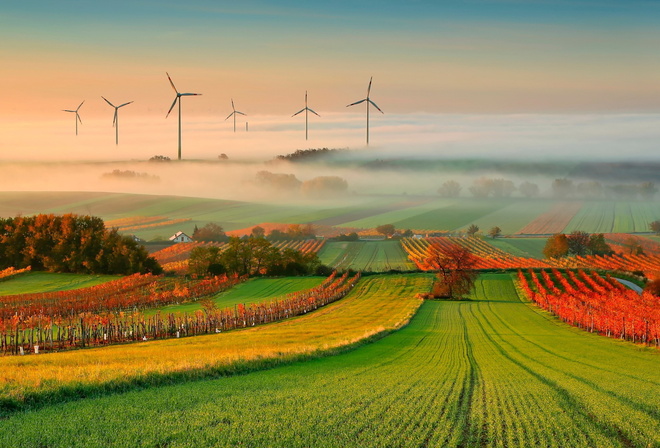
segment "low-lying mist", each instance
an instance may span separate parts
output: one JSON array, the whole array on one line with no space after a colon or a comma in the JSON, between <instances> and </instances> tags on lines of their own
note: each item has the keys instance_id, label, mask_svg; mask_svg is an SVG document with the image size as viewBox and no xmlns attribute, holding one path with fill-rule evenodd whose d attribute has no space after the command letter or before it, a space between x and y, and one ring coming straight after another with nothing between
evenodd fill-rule
<instances>
[{"instance_id":1,"label":"low-lying mist","mask_svg":"<svg viewBox=\"0 0 660 448\"><path fill-rule=\"evenodd\" d=\"M404 154L392 159L385 153L371 152L372 158L365 158L365 152L344 150L326 157L305 162L294 162L271 159L264 161L235 161L231 160L187 161L49 162L0 162L0 189L4 191L90 191L199 197L245 201L305 204L326 201L329 206L345 203L353 197L368 195L418 195L468 198L477 197L570 197L582 199L621 198L635 198L642 183L660 184L660 162L577 162L470 159L434 159L406 158ZM446 189L453 183L459 186L459 193ZM557 179L566 180L558 185Z\"/></svg>"}]
</instances>

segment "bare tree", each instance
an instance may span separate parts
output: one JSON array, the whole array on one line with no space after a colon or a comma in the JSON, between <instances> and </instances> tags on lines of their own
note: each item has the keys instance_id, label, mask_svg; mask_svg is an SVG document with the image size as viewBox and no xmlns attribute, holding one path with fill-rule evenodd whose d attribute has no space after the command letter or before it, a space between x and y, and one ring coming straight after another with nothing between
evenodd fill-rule
<instances>
[{"instance_id":1,"label":"bare tree","mask_svg":"<svg viewBox=\"0 0 660 448\"><path fill-rule=\"evenodd\" d=\"M468 293L472 290L478 274L474 269L478 259L466 248L457 244L453 243L442 248L439 244L433 244L428 248L425 261L427 268L432 269L437 271L437 276L439 281L435 283L432 294L436 297L443 297L458 298Z\"/></svg>"}]
</instances>

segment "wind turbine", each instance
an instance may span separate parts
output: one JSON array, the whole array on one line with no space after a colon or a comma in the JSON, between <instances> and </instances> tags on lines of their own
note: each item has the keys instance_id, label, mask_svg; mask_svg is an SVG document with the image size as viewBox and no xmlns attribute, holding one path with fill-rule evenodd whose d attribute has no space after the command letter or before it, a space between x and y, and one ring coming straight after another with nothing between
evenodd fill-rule
<instances>
[{"instance_id":1,"label":"wind turbine","mask_svg":"<svg viewBox=\"0 0 660 448\"><path fill-rule=\"evenodd\" d=\"M293 117L299 114L304 111L305 111L305 132L306 140L308 140L308 112L311 112L320 117L320 115L313 110L308 107L307 100L307 92L306 90L305 97L305 108L299 111L292 115L292 117Z\"/></svg>"},{"instance_id":2,"label":"wind turbine","mask_svg":"<svg viewBox=\"0 0 660 448\"><path fill-rule=\"evenodd\" d=\"M118 109L132 103L134 101L132 101L116 106L109 101L105 97L101 96L109 105L115 109L113 121L113 125L116 129L116 145L118 145Z\"/></svg>"},{"instance_id":3,"label":"wind turbine","mask_svg":"<svg viewBox=\"0 0 660 448\"><path fill-rule=\"evenodd\" d=\"M78 122L79 120L82 125L82 121L78 112L81 106L83 105L84 101L84 100L82 101L78 107L74 110L64 110L62 111L68 112L75 113L76 134L76 137L78 134Z\"/></svg>"},{"instance_id":4,"label":"wind turbine","mask_svg":"<svg viewBox=\"0 0 660 448\"><path fill-rule=\"evenodd\" d=\"M348 107L359 104L366 101L366 115L367 119L366 136L366 142L369 146L369 104L373 105L377 110L384 114L384 113L370 98L370 91L373 77L371 77L368 87L367 96L366 98L348 105L345 107Z\"/></svg>"},{"instance_id":5,"label":"wind turbine","mask_svg":"<svg viewBox=\"0 0 660 448\"><path fill-rule=\"evenodd\" d=\"M166 72L167 76L172 87L175 91L176 95L175 99L166 116L167 118L178 101L179 105L178 110L178 160L181 160L181 99L179 99L183 96L197 96L202 95L197 93L181 93L177 90L168 73Z\"/></svg>"},{"instance_id":6,"label":"wind turbine","mask_svg":"<svg viewBox=\"0 0 660 448\"><path fill-rule=\"evenodd\" d=\"M238 114L246 116L246 114L236 110L234 104L233 99L231 99L231 102L233 111L225 120L225 121L233 116L234 118L234 132L236 132L236 114Z\"/></svg>"}]
</instances>

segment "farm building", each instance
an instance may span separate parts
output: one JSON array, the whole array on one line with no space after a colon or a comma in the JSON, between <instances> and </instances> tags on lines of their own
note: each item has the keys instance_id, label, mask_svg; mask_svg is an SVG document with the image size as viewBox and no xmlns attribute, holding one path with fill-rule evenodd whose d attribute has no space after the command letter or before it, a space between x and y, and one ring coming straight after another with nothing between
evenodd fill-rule
<instances>
[{"instance_id":1,"label":"farm building","mask_svg":"<svg viewBox=\"0 0 660 448\"><path fill-rule=\"evenodd\" d=\"M175 243L188 242L192 242L192 238L183 232L179 231L169 238L169 240Z\"/></svg>"}]
</instances>

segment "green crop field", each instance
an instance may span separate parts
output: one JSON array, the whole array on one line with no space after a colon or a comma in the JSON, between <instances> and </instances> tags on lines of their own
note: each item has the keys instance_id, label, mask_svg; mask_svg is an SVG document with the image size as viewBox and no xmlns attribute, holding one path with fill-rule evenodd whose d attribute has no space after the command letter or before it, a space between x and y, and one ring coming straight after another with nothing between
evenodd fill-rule
<instances>
[{"instance_id":1,"label":"green crop field","mask_svg":"<svg viewBox=\"0 0 660 448\"><path fill-rule=\"evenodd\" d=\"M473 224L477 225L484 234L487 234L490 229L496 226L500 227L503 234L514 234L524 227L540 215L548 211L554 205L554 201L526 200L515 200L492 212L471 221L468 225Z\"/></svg>"},{"instance_id":2,"label":"green crop field","mask_svg":"<svg viewBox=\"0 0 660 448\"><path fill-rule=\"evenodd\" d=\"M337 269L351 269L372 272L382 272L392 270L410 270L415 269L415 265L409 260L399 241L359 241L355 242L330 242L326 243L319 253L319 257L323 263Z\"/></svg>"},{"instance_id":3,"label":"green crop field","mask_svg":"<svg viewBox=\"0 0 660 448\"><path fill-rule=\"evenodd\" d=\"M118 279L118 276L73 274L63 273L35 272L29 272L8 280L0 281L0 296L41 292L58 291L84 288L110 281Z\"/></svg>"},{"instance_id":4,"label":"green crop field","mask_svg":"<svg viewBox=\"0 0 660 448\"><path fill-rule=\"evenodd\" d=\"M583 207L570 222L563 231L567 233L577 230L581 230L591 233L607 233L612 232L619 233L648 232L650 222L660 219L660 204L656 202L598 202L585 203Z\"/></svg>"},{"instance_id":5,"label":"green crop field","mask_svg":"<svg viewBox=\"0 0 660 448\"><path fill-rule=\"evenodd\" d=\"M379 341L338 356L313 360L240 376L185 383L80 400L12 414L0 424L1 446L146 446L347 447L421 447L651 447L660 446L660 378L657 372L659 352L573 329L519 299L509 274L491 274L480 277L470 302L426 302L407 327Z\"/></svg>"},{"instance_id":6,"label":"green crop field","mask_svg":"<svg viewBox=\"0 0 660 448\"><path fill-rule=\"evenodd\" d=\"M502 208L511 203L511 201L494 199L483 200L471 199L455 201L452 205L438 209L433 210L392 223L398 228L404 229L408 228L415 229L456 230L468 225L481 218Z\"/></svg>"},{"instance_id":7,"label":"green crop field","mask_svg":"<svg viewBox=\"0 0 660 448\"><path fill-rule=\"evenodd\" d=\"M213 300L220 309L240 304L248 305L254 303L267 301L285 296L290 293L313 288L321 284L325 277L289 277L285 278L253 278L213 297ZM158 310L162 313L190 313L202 308L199 302L182 304L163 307ZM155 312L155 310L150 310L144 314L149 315Z\"/></svg>"},{"instance_id":8,"label":"green crop field","mask_svg":"<svg viewBox=\"0 0 660 448\"><path fill-rule=\"evenodd\" d=\"M521 257L542 259L544 258L543 251L547 241L547 238L498 238L494 239L488 238L487 241L494 246L515 256Z\"/></svg>"}]
</instances>

